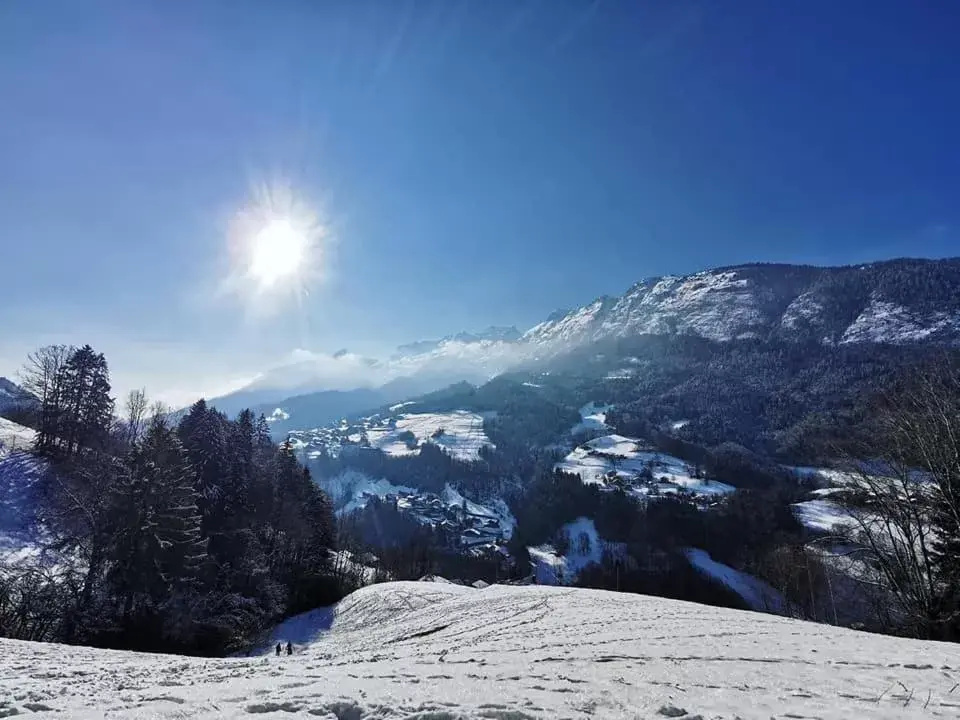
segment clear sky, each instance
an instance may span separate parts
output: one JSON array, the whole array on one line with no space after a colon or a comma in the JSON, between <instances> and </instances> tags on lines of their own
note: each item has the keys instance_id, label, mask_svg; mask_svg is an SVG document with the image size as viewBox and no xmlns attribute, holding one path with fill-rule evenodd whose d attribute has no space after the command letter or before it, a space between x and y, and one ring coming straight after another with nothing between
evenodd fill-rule
<instances>
[{"instance_id":1,"label":"clear sky","mask_svg":"<svg viewBox=\"0 0 960 720\"><path fill-rule=\"evenodd\" d=\"M19 0L0 4L0 374L13 374L28 350L47 341L88 342L106 352L119 390L139 385L172 402L223 391L297 350L383 352L402 342L498 324L528 327L553 310L622 291L639 278L749 261L848 263L899 256L960 255L960 3L858 0L696 2L625 0L376 0L240 2ZM297 303L223 284L232 269L226 227L264 183L289 187L322 218L328 233L312 250L312 273Z\"/></svg>"}]
</instances>

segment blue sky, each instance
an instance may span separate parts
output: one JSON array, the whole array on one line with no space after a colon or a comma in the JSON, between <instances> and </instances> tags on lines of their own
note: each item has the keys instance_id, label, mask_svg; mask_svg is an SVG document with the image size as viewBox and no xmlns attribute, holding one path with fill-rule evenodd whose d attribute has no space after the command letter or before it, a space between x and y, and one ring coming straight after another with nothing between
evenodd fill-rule
<instances>
[{"instance_id":1,"label":"blue sky","mask_svg":"<svg viewBox=\"0 0 960 720\"><path fill-rule=\"evenodd\" d=\"M4 287L0 313L0 374L12 374L30 348L50 341L89 342L108 353L118 390L140 385L172 402L223 391L300 349L383 353L402 342L497 324L533 325L556 307L580 305L601 294L617 294L642 277L751 261L850 263L897 256L947 256L960 250L960 52L960 5L893 1L736 2L523 0L300 2L86 2L44 0L0 3L0 270ZM252 314L250 296L217 292L229 267L225 226L258 183L284 181L321 213L331 230L322 250L322 271L301 301Z\"/></svg>"}]
</instances>

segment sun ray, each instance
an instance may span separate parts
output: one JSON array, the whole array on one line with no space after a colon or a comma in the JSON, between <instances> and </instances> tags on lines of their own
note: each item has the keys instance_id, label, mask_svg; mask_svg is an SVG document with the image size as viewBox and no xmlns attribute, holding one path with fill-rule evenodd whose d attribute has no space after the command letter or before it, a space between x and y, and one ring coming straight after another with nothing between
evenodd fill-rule
<instances>
[{"instance_id":1,"label":"sun ray","mask_svg":"<svg viewBox=\"0 0 960 720\"><path fill-rule=\"evenodd\" d=\"M322 277L328 233L315 208L295 194L288 185L281 183L265 183L255 187L248 202L232 217L228 233L232 267L226 283L231 293L247 300L249 305L259 313L278 309L291 299L300 300L310 285Z\"/></svg>"}]
</instances>

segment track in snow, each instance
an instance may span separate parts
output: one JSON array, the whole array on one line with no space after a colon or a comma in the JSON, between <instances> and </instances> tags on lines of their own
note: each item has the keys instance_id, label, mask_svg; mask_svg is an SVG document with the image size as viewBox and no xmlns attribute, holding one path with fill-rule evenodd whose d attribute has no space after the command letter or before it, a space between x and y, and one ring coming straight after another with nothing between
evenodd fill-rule
<instances>
[{"instance_id":1,"label":"track in snow","mask_svg":"<svg viewBox=\"0 0 960 720\"><path fill-rule=\"evenodd\" d=\"M960 678L960 646L889 638L780 618L643 596L545 587L493 587L483 590L433 583L391 583L364 588L340 603L332 631L290 658L192 659L0 640L0 711L63 718L178 718L317 717L342 720L417 720L573 718L660 719L666 717L757 720L788 718L950 718L960 715L960 696L952 689Z\"/></svg>"}]
</instances>

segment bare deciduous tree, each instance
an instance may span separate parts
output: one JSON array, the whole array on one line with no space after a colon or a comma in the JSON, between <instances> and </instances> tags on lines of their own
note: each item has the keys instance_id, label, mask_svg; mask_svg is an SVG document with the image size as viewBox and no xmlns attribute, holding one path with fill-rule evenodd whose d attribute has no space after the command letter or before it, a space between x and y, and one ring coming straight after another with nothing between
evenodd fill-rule
<instances>
[{"instance_id":1,"label":"bare deciduous tree","mask_svg":"<svg viewBox=\"0 0 960 720\"><path fill-rule=\"evenodd\" d=\"M37 437L37 446L41 448L47 447L54 441L50 430L55 424L62 400L62 370L75 348L65 345L47 345L29 354L18 375L21 386L38 399L40 404L39 417L39 429Z\"/></svg>"},{"instance_id":2,"label":"bare deciduous tree","mask_svg":"<svg viewBox=\"0 0 960 720\"><path fill-rule=\"evenodd\" d=\"M881 583L888 589L896 605L893 620L910 632L927 637L944 638L954 635L960 625L960 431L960 378L955 361L945 360L914 372L909 378L891 387L878 400L875 411L875 433L870 445L859 449L860 458L874 458L869 463L859 460L850 462L852 485L847 502L854 525L853 537L869 567L877 574L871 581Z\"/></svg>"},{"instance_id":3,"label":"bare deciduous tree","mask_svg":"<svg viewBox=\"0 0 960 720\"><path fill-rule=\"evenodd\" d=\"M59 372L75 348L65 345L48 345L40 348L29 354L23 366L19 372L19 382L22 387L39 399L41 403L46 402L55 394Z\"/></svg>"},{"instance_id":4,"label":"bare deciduous tree","mask_svg":"<svg viewBox=\"0 0 960 720\"><path fill-rule=\"evenodd\" d=\"M141 389L131 390L128 394L125 405L125 410L128 438L128 443L132 445L139 439L143 431L147 415L148 401L145 389Z\"/></svg>"}]
</instances>

